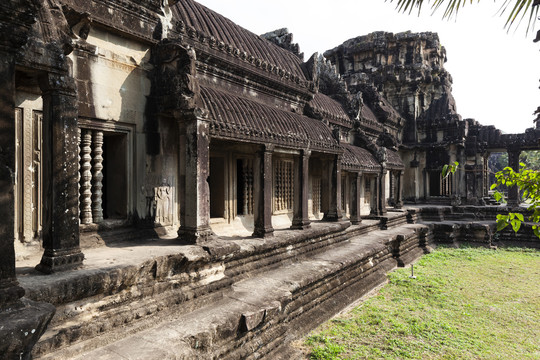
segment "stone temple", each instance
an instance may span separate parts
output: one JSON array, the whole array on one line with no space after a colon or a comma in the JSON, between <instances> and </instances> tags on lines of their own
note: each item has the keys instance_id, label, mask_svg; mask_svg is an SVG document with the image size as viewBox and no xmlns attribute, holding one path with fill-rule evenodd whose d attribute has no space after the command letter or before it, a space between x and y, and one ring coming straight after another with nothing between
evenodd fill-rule
<instances>
[{"instance_id":1,"label":"stone temple","mask_svg":"<svg viewBox=\"0 0 540 360\"><path fill-rule=\"evenodd\" d=\"M532 128L521 134L508 134L459 115L451 91L452 77L445 69L446 53L436 33L377 32L345 41L342 45L306 59L285 28L259 36L192 0L3 0L0 5L0 254L0 359L242 359L299 357L290 343L386 280L387 271L409 264L438 243L472 243L487 246L514 244L539 247L531 231L494 233L495 215L520 205L517 189L510 188L506 207L489 199L488 158L492 152L508 152L510 165L517 169L520 151L539 149L540 130ZM441 167L455 161L461 165L455 174L442 179Z\"/></svg>"}]
</instances>

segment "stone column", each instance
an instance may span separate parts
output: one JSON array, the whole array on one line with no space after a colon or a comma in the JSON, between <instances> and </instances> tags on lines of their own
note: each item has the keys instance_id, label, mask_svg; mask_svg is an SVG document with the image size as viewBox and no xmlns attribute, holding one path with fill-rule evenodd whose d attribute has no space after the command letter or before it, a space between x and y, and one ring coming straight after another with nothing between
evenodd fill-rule
<instances>
[{"instance_id":1,"label":"stone column","mask_svg":"<svg viewBox=\"0 0 540 360\"><path fill-rule=\"evenodd\" d=\"M400 210L403 206L403 175L404 171L402 170L401 169L396 177L397 184L396 185L395 204L395 208Z\"/></svg>"},{"instance_id":2,"label":"stone column","mask_svg":"<svg viewBox=\"0 0 540 360\"><path fill-rule=\"evenodd\" d=\"M353 174L351 185L351 199L350 216L350 220L353 225L361 224L361 199L362 179L361 172L357 172Z\"/></svg>"},{"instance_id":3,"label":"stone column","mask_svg":"<svg viewBox=\"0 0 540 360\"><path fill-rule=\"evenodd\" d=\"M508 154L508 162L509 166L515 171L519 171L519 159L521 151L520 146L511 146L507 148ZM508 207L517 207L520 203L519 194L519 190L517 186L512 186L508 188Z\"/></svg>"},{"instance_id":4,"label":"stone column","mask_svg":"<svg viewBox=\"0 0 540 360\"><path fill-rule=\"evenodd\" d=\"M78 127L78 113L76 90L74 80L66 75L48 74L40 78L40 85L43 92L44 115L43 120L43 244L45 251L40 263L35 268L41 272L50 273L76 267L82 264L84 256L80 249L79 242L78 175L77 163L78 153L77 137Z\"/></svg>"},{"instance_id":5,"label":"stone column","mask_svg":"<svg viewBox=\"0 0 540 360\"><path fill-rule=\"evenodd\" d=\"M372 195L372 202L370 202L371 208L370 215L374 215L375 216L379 215L379 208L380 204L379 200L380 192L380 179L379 181L381 174L379 173L375 175L375 183L373 187L375 187L373 189L374 195Z\"/></svg>"},{"instance_id":6,"label":"stone column","mask_svg":"<svg viewBox=\"0 0 540 360\"><path fill-rule=\"evenodd\" d=\"M486 198L489 196L489 189L491 185L489 182L489 153L485 153L487 154L484 154L484 174L483 178L484 184L484 190L482 195Z\"/></svg>"},{"instance_id":7,"label":"stone column","mask_svg":"<svg viewBox=\"0 0 540 360\"><path fill-rule=\"evenodd\" d=\"M266 145L263 150L259 153L255 160L254 167L254 231L253 236L260 237L268 237L273 236L274 230L272 226L272 194L273 174L272 161L273 147Z\"/></svg>"},{"instance_id":8,"label":"stone column","mask_svg":"<svg viewBox=\"0 0 540 360\"><path fill-rule=\"evenodd\" d=\"M302 150L300 156L295 160L296 170L294 173L294 215L291 228L294 229L306 229L311 227L309 218L308 207L309 179L309 168L310 150Z\"/></svg>"},{"instance_id":9,"label":"stone column","mask_svg":"<svg viewBox=\"0 0 540 360\"><path fill-rule=\"evenodd\" d=\"M13 56L0 53L0 78L3 82L0 88L0 307L16 302L24 295L24 290L18 286L15 273L14 229L15 225L15 200L14 195L15 167L15 103L14 99L15 93L15 62Z\"/></svg>"},{"instance_id":10,"label":"stone column","mask_svg":"<svg viewBox=\"0 0 540 360\"><path fill-rule=\"evenodd\" d=\"M395 176L394 171L390 171L388 174L389 178L389 194L388 205L393 206L395 205L395 195L394 191L395 181Z\"/></svg>"},{"instance_id":11,"label":"stone column","mask_svg":"<svg viewBox=\"0 0 540 360\"><path fill-rule=\"evenodd\" d=\"M457 160L460 165L458 167L454 176L456 178L455 183L456 184L455 193L457 197L457 203L461 203L461 200L467 198L467 183L465 167L466 167L467 160L464 147L458 147Z\"/></svg>"},{"instance_id":12,"label":"stone column","mask_svg":"<svg viewBox=\"0 0 540 360\"><path fill-rule=\"evenodd\" d=\"M35 22L36 17L34 5L30 1L22 0L10 0L0 2L0 26L3 32L0 38L0 78L2 82L0 89L0 357L4 359L30 359L33 347L45 330L55 311L54 305L44 303L38 303L24 298L24 289L19 286L16 277L15 251L14 247L15 207L14 188L15 174L15 53L25 44L30 26Z\"/></svg>"},{"instance_id":13,"label":"stone column","mask_svg":"<svg viewBox=\"0 0 540 360\"><path fill-rule=\"evenodd\" d=\"M209 224L210 216L210 193L208 181L209 173L209 144L210 140L209 131L209 121L195 111L184 113L180 120L181 122L180 159L182 168L181 173L181 189L183 196L181 198L181 226L178 232L180 238L191 243L203 242L214 236Z\"/></svg>"},{"instance_id":14,"label":"stone column","mask_svg":"<svg viewBox=\"0 0 540 360\"><path fill-rule=\"evenodd\" d=\"M378 177L377 186L378 186L377 201L377 210L378 210L377 214L381 216L385 215L387 212L386 205L385 186L385 182L387 174L387 170L383 169Z\"/></svg>"},{"instance_id":15,"label":"stone column","mask_svg":"<svg viewBox=\"0 0 540 360\"><path fill-rule=\"evenodd\" d=\"M341 155L334 155L334 156L329 167L329 171L330 173L326 175L329 176L329 202L329 206L328 211L324 213L323 221L337 221L341 220L342 216L341 195Z\"/></svg>"}]
</instances>

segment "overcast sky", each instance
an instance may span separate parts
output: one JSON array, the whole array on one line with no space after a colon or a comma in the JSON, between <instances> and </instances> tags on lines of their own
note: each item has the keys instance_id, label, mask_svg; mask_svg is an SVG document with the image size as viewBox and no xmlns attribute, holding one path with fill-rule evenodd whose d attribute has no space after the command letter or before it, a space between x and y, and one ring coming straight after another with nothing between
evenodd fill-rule
<instances>
[{"instance_id":1,"label":"overcast sky","mask_svg":"<svg viewBox=\"0 0 540 360\"><path fill-rule=\"evenodd\" d=\"M532 42L536 30L525 37L525 25L509 33L503 28L505 17L496 16L498 6L491 1L486 0L478 4L468 4L461 10L455 20L441 20L442 12L437 12L432 16L427 6L419 18L416 13L409 15L397 13L394 3L389 3L382 0L218 0L200 0L199 2L225 16L256 34L260 34L287 26L307 59L315 52L322 53L341 44L346 40L375 31L400 32L410 30L414 32L429 31L438 32L442 45L446 47L448 60L445 67L453 76L453 94L456 99L458 112L465 118L473 118L486 125L493 125L508 133L522 132L533 125L533 112L540 104L540 61L540 46Z\"/></svg>"}]
</instances>

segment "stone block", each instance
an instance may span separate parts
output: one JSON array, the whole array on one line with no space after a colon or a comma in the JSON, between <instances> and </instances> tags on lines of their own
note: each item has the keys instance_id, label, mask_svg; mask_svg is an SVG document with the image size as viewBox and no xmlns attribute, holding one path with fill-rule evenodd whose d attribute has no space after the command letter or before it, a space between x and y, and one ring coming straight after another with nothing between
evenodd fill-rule
<instances>
[{"instance_id":1,"label":"stone block","mask_svg":"<svg viewBox=\"0 0 540 360\"><path fill-rule=\"evenodd\" d=\"M55 312L55 308L52 304L35 302L24 298L17 305L11 308L3 310L0 314L0 357L7 360L16 359L31 359L31 352L33 347L44 332Z\"/></svg>"}]
</instances>

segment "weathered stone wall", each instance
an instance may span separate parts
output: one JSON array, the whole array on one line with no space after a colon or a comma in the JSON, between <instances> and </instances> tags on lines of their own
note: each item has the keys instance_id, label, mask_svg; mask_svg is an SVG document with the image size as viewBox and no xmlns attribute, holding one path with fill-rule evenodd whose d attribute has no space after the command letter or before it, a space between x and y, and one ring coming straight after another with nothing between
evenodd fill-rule
<instances>
[{"instance_id":1,"label":"weathered stone wall","mask_svg":"<svg viewBox=\"0 0 540 360\"><path fill-rule=\"evenodd\" d=\"M124 189L108 189L112 191L126 192L127 217L137 214L143 218L150 216L146 203L146 189L153 193L153 188L161 185L164 180L172 186L176 186L175 177L167 172L174 172L176 168L175 158L171 162L174 166L161 167L161 163L155 164L155 159L146 155L145 119L146 99L150 92L149 72L152 68L149 63L151 50L149 44L133 39L126 38L98 26L90 27L86 40L80 40L79 45L71 56L73 60L73 70L79 91L80 117L85 120L85 126L104 128L106 136L115 136L122 127L121 133L128 138L125 147L127 160L126 169L117 169L117 176L126 176L128 186ZM168 131L163 133L174 135L174 132ZM106 162L109 154L104 155ZM165 145L166 150L171 148Z\"/></svg>"}]
</instances>

